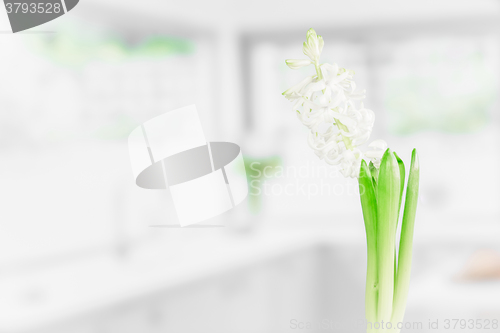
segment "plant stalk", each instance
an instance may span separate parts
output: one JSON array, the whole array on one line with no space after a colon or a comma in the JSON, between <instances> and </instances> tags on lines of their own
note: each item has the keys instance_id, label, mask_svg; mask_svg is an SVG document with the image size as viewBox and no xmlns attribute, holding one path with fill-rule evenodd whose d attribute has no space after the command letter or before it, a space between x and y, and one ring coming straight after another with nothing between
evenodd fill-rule
<instances>
[{"instance_id":1,"label":"plant stalk","mask_svg":"<svg viewBox=\"0 0 500 333\"><path fill-rule=\"evenodd\" d=\"M376 236L377 220L377 204L375 194L375 189L373 185L371 172L363 159L360 170L359 184L360 197L365 225L367 245L367 270L365 296L365 310L367 322L367 331L372 333L374 324L377 320L378 283L377 272L377 240Z\"/></svg>"},{"instance_id":2,"label":"plant stalk","mask_svg":"<svg viewBox=\"0 0 500 333\"><path fill-rule=\"evenodd\" d=\"M382 159L376 192L377 192L377 250L378 280L379 290L378 297L377 318L379 323L391 321L394 290L394 267L395 245L395 235L398 218L400 190L400 174L398 163L392 152L388 149L385 153Z\"/></svg>"},{"instance_id":3,"label":"plant stalk","mask_svg":"<svg viewBox=\"0 0 500 333\"><path fill-rule=\"evenodd\" d=\"M419 187L419 165L418 156L415 148L412 153L412 158L406 196L401 233L399 253L399 259L397 271L397 278L395 283L394 302L392 317L392 322L397 323L403 321L406 306L410 280L411 270L414 227L417 206ZM400 333L398 329L396 333Z\"/></svg>"}]
</instances>

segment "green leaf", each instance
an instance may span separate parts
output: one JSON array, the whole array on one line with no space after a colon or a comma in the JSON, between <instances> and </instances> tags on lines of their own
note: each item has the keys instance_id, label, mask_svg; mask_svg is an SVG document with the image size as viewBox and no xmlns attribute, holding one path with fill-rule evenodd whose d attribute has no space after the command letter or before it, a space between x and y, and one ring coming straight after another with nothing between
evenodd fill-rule
<instances>
[{"instance_id":1,"label":"green leaf","mask_svg":"<svg viewBox=\"0 0 500 333\"><path fill-rule=\"evenodd\" d=\"M386 322L391 319L394 288L394 266L395 244L395 231L397 226L400 196L400 172L397 160L393 153L388 148L383 156L381 163L376 190L377 204L377 260L379 289L377 315L379 323L382 319Z\"/></svg>"},{"instance_id":2,"label":"green leaf","mask_svg":"<svg viewBox=\"0 0 500 333\"><path fill-rule=\"evenodd\" d=\"M398 153L394 152L393 153L398 163L400 176L400 192L398 208L398 219L395 230L394 231L394 237L396 237L397 229L399 223L399 219L401 206L402 198L404 190L405 178L405 168L404 163L401 159L397 154ZM394 248L395 253L394 256L394 280L396 280L397 276L397 259L396 248Z\"/></svg>"},{"instance_id":3,"label":"green leaf","mask_svg":"<svg viewBox=\"0 0 500 333\"><path fill-rule=\"evenodd\" d=\"M399 214L401 210L401 202L403 199L403 193L405 185L405 165L403 161L396 153L397 152L393 152L394 156L398 162L399 170L399 178L401 179L399 193L398 217L398 221L397 222L396 227L394 230L394 237L396 237L396 234L399 222ZM398 268L397 259L396 249L394 246L394 281L396 281L397 275L397 266ZM395 285L394 288L396 287Z\"/></svg>"},{"instance_id":4,"label":"green leaf","mask_svg":"<svg viewBox=\"0 0 500 333\"><path fill-rule=\"evenodd\" d=\"M397 277L397 252L396 254L397 250L395 246L394 251L394 266L393 264L394 268L394 281L396 281ZM395 284L393 285L394 287L394 291L395 289Z\"/></svg>"},{"instance_id":5,"label":"green leaf","mask_svg":"<svg viewBox=\"0 0 500 333\"><path fill-rule=\"evenodd\" d=\"M417 205L419 189L419 159L415 148L412 153L412 157L409 175L402 223L399 253L397 277L395 284L395 289L393 309L392 322L398 322L403 321L409 287L411 270L412 254L414 227Z\"/></svg>"},{"instance_id":6,"label":"green leaf","mask_svg":"<svg viewBox=\"0 0 500 333\"><path fill-rule=\"evenodd\" d=\"M375 190L372 182L372 178L371 173L364 160L362 160L361 164L359 180L360 197L362 206L365 223L365 227L367 232L367 237L371 240L376 239L377 211L377 201L375 195Z\"/></svg>"},{"instance_id":7,"label":"green leaf","mask_svg":"<svg viewBox=\"0 0 500 333\"><path fill-rule=\"evenodd\" d=\"M372 175L372 177L376 185L377 179L378 181L379 170L374 165L372 161L370 161L369 166L370 171Z\"/></svg>"},{"instance_id":8,"label":"green leaf","mask_svg":"<svg viewBox=\"0 0 500 333\"><path fill-rule=\"evenodd\" d=\"M404 163L394 151L393 153L397 160L400 172L400 194L399 207L401 207L401 203L404 189L405 179L405 168ZM399 212L398 215L399 217Z\"/></svg>"},{"instance_id":9,"label":"green leaf","mask_svg":"<svg viewBox=\"0 0 500 333\"><path fill-rule=\"evenodd\" d=\"M360 197L365 225L367 244L367 271L365 297L365 305L366 317L369 322L375 323L377 320L377 303L378 291L377 268L377 248L376 244L377 240L376 236L377 228L377 202L375 194L375 190L373 185L371 172L363 159L360 167L359 185Z\"/></svg>"}]
</instances>

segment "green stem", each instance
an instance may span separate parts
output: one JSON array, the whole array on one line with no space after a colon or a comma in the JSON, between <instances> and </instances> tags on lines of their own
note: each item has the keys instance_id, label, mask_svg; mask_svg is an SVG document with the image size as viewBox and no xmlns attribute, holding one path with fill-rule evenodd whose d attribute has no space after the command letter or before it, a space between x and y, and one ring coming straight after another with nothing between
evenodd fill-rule
<instances>
[{"instance_id":1,"label":"green stem","mask_svg":"<svg viewBox=\"0 0 500 333\"><path fill-rule=\"evenodd\" d=\"M375 195L375 189L373 185L371 172L363 159L361 165L359 181L360 198L365 225L367 245L367 270L365 296L365 310L367 322L367 332L373 332L373 326L377 320L377 306L378 290L377 267L377 245L376 240L377 218L377 203Z\"/></svg>"},{"instance_id":2,"label":"green stem","mask_svg":"<svg viewBox=\"0 0 500 333\"><path fill-rule=\"evenodd\" d=\"M392 317L392 322L397 323L403 321L410 281L411 269L414 226L418 198L419 186L419 164L416 150L414 149L412 153L412 158L406 196L401 234L399 253L399 258L397 276L395 287L394 301Z\"/></svg>"},{"instance_id":3,"label":"green stem","mask_svg":"<svg viewBox=\"0 0 500 333\"><path fill-rule=\"evenodd\" d=\"M318 80L322 80L323 78L323 76L320 68L319 63L317 60L314 64L316 71L318 79Z\"/></svg>"},{"instance_id":4,"label":"green stem","mask_svg":"<svg viewBox=\"0 0 500 333\"><path fill-rule=\"evenodd\" d=\"M400 175L398 163L392 152L388 149L383 156L380 168L376 192L377 202L377 256L379 289L377 314L378 322L382 322L386 323L391 320L394 289L394 266L395 244L395 230L398 218L400 189Z\"/></svg>"}]
</instances>

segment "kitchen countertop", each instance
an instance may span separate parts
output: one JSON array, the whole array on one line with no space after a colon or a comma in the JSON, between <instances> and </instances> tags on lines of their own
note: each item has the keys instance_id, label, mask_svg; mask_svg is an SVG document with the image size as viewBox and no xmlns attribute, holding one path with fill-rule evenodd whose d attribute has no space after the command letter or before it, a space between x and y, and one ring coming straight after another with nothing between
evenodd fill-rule
<instances>
[{"instance_id":1,"label":"kitchen countertop","mask_svg":"<svg viewBox=\"0 0 500 333\"><path fill-rule=\"evenodd\" d=\"M120 257L111 252L91 255L69 263L40 268L32 271L3 273L0 277L0 332L22 332L54 323L101 308L162 290L166 290L180 286L189 282L222 273L240 267L244 267L286 254L324 244L352 244L364 246L364 232L362 226L343 225L329 226L311 224L307 226L292 226L285 228L281 226L268 227L245 233L223 228L176 229L166 228L157 228L161 237L134 245L126 255ZM474 228L459 228L451 229L443 228L419 228L416 232L416 239L444 242L451 240L458 242L470 240ZM476 231L476 237L483 235L491 235L492 240L496 239L500 228L492 225L488 230ZM419 279L415 279L415 291L421 288L417 284ZM450 286L454 290L462 287Z\"/></svg>"},{"instance_id":2,"label":"kitchen countertop","mask_svg":"<svg viewBox=\"0 0 500 333\"><path fill-rule=\"evenodd\" d=\"M49 267L31 272L4 274L0 279L0 331L19 332L51 324L81 314L160 290L167 290L204 277L222 273L226 270L261 262L267 259L318 245L325 240L324 234L315 229L307 231L298 229L284 231L279 229L241 234L220 228L204 229L179 229L170 232L174 236L137 245L124 257L118 257L110 253L90 256L71 263ZM345 233L338 241L346 240Z\"/></svg>"}]
</instances>

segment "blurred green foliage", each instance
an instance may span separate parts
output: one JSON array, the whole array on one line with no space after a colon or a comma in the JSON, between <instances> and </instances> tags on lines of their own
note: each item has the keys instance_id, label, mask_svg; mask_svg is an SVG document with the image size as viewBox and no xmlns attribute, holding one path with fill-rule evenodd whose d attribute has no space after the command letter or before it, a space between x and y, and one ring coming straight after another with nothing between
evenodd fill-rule
<instances>
[{"instance_id":1,"label":"blurred green foliage","mask_svg":"<svg viewBox=\"0 0 500 333\"><path fill-rule=\"evenodd\" d=\"M102 61L117 62L137 58L160 59L171 56L191 54L195 52L195 42L190 40L171 36L153 35L141 39L137 42L128 42L128 35L124 32L120 34L108 31L104 28L83 27L81 23L63 26L57 33L49 34L43 34L27 39L30 47L33 51L49 59L57 64L67 66L82 66L91 61Z\"/></svg>"},{"instance_id":2,"label":"blurred green foliage","mask_svg":"<svg viewBox=\"0 0 500 333\"><path fill-rule=\"evenodd\" d=\"M483 47L475 41L467 40L456 40L445 43L429 42L410 45L407 51L395 55L392 63L386 67L384 73L387 77L385 83L384 107L388 112L389 129L393 134L404 135L426 130L432 130L451 133L465 133L479 131L489 123L492 106L498 98L497 70L492 65L495 52L489 47Z\"/></svg>"},{"instance_id":3,"label":"blurred green foliage","mask_svg":"<svg viewBox=\"0 0 500 333\"><path fill-rule=\"evenodd\" d=\"M244 156L244 162L246 171L247 181L249 186L248 205L250 212L256 214L260 212L262 207L262 190L260 193L256 193L256 191L252 191L252 189L258 188L262 189L262 186L266 180L266 177L264 173L264 169L269 166L272 170L276 170L277 167L282 165L281 157L277 156L274 156L259 158L248 156ZM266 172L266 176L271 173Z\"/></svg>"}]
</instances>

